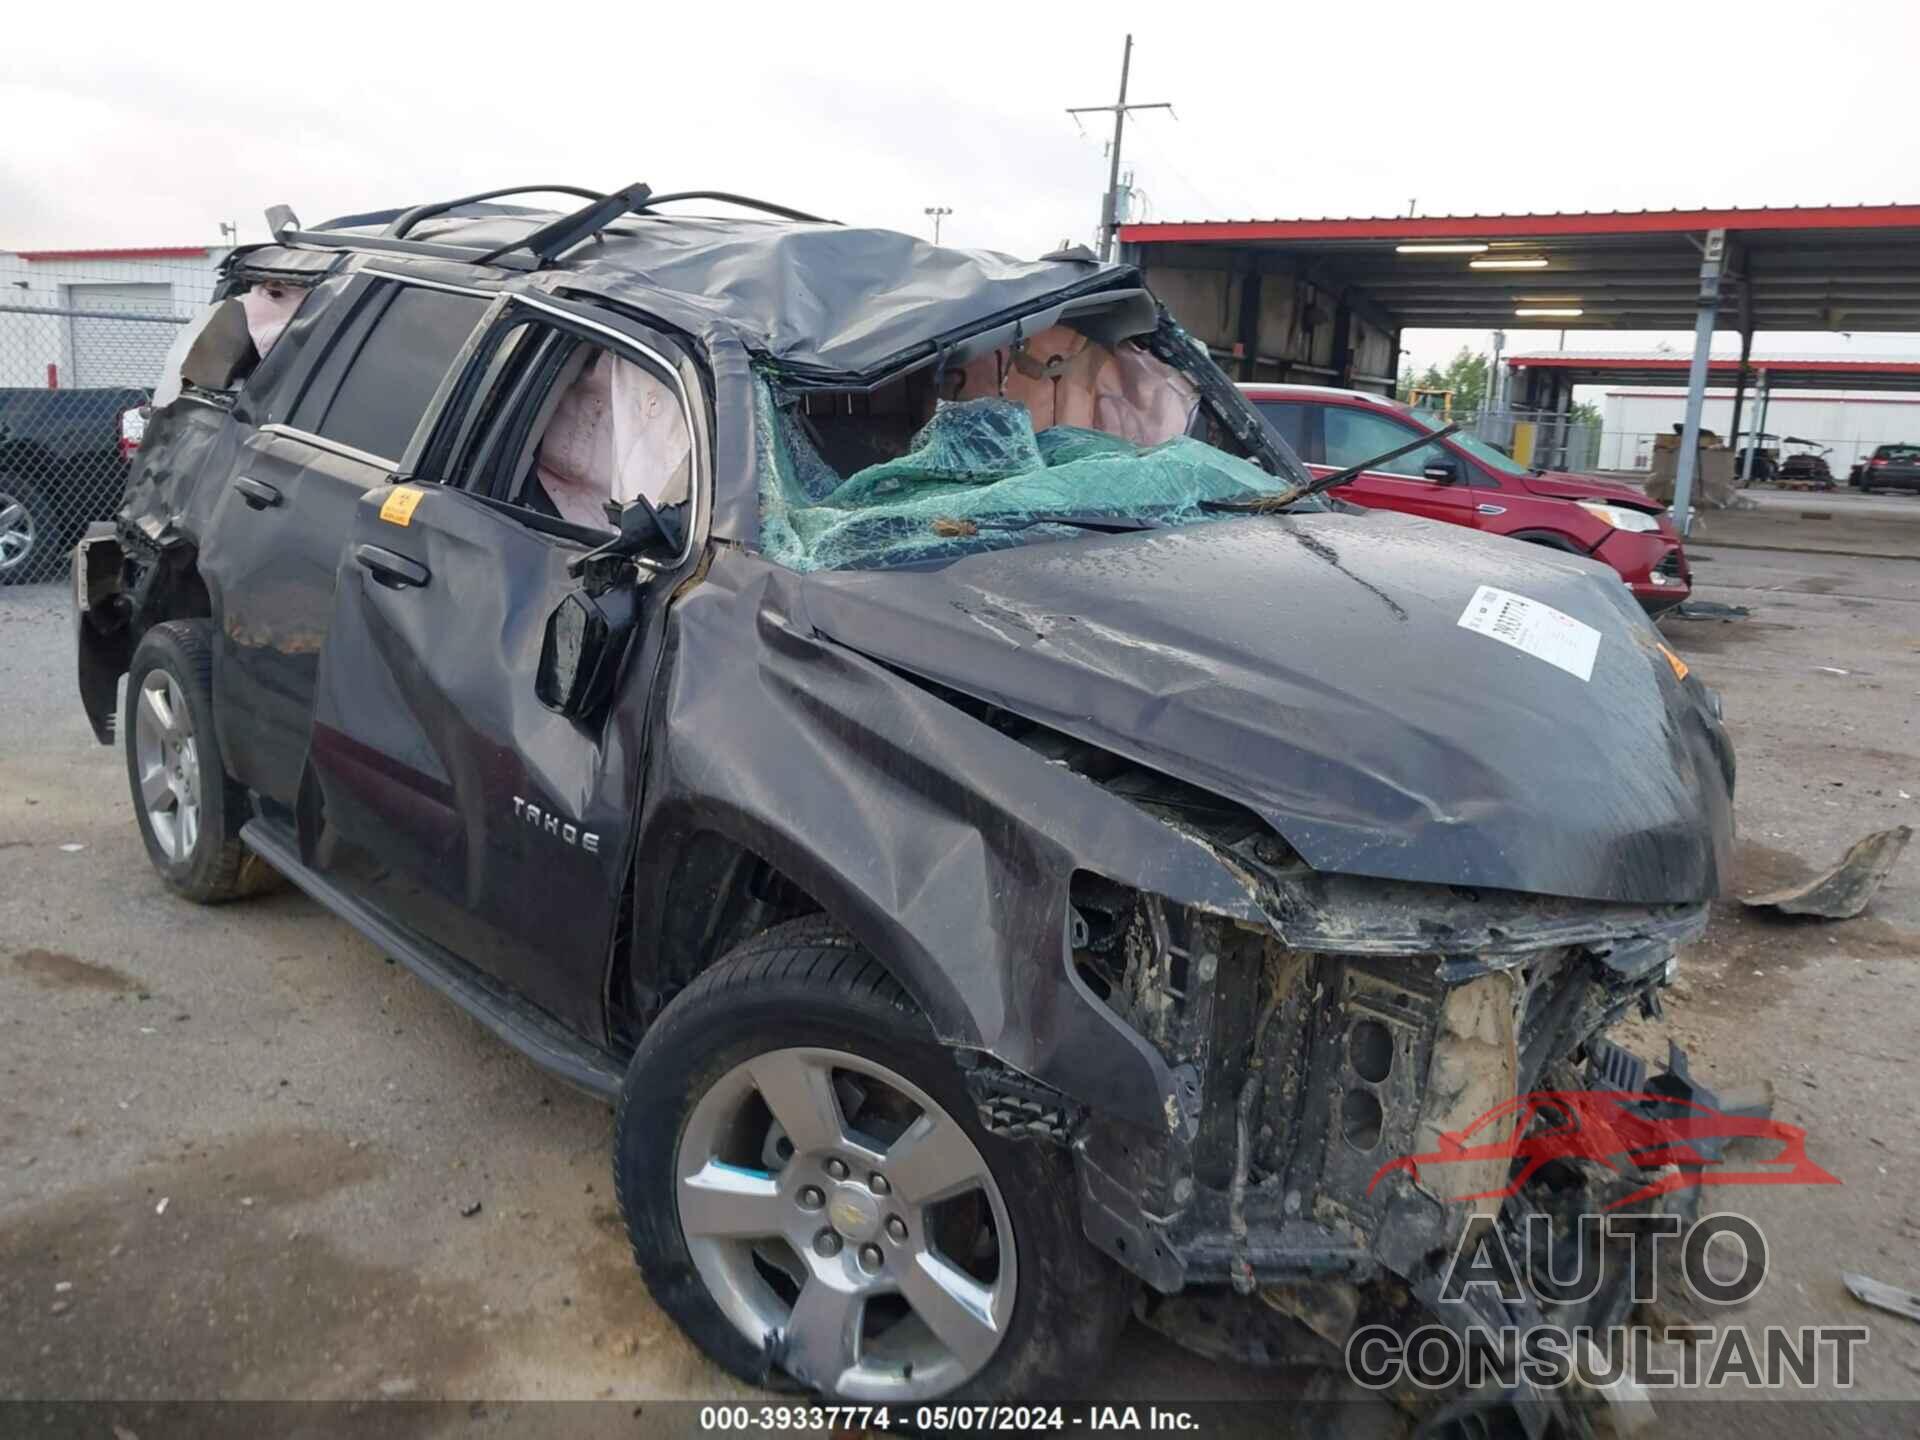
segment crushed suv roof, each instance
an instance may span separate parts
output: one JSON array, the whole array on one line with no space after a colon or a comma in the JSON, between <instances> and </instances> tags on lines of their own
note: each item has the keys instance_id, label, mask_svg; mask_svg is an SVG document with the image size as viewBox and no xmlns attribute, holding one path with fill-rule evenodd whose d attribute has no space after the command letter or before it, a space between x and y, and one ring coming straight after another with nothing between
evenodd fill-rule
<instances>
[{"instance_id":1,"label":"crushed suv roof","mask_svg":"<svg viewBox=\"0 0 1920 1440\"><path fill-rule=\"evenodd\" d=\"M798 369L857 375L882 368L930 338L966 332L1005 313L1025 311L1044 299L1132 271L1079 258L1022 260L995 252L946 249L898 232L822 223L646 214L625 216L551 267L615 298L672 295L690 312L729 326L748 347ZM410 229L408 239L487 250L511 245L556 218L556 212L472 206L468 215L435 217ZM354 217L322 227L343 239L379 237L385 215Z\"/></svg>"}]
</instances>

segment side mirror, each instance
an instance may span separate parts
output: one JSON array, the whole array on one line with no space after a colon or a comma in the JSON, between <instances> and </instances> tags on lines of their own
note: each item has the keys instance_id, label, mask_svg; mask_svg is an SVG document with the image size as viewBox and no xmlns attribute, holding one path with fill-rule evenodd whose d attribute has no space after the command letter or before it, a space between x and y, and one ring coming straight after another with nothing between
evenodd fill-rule
<instances>
[{"instance_id":1,"label":"side mirror","mask_svg":"<svg viewBox=\"0 0 1920 1440\"><path fill-rule=\"evenodd\" d=\"M661 552L671 553L681 548L678 520L657 509L644 495L624 504L608 500L605 507L608 519L619 532L616 537L570 562L568 568L570 575L591 574L600 567L599 562Z\"/></svg>"},{"instance_id":2,"label":"side mirror","mask_svg":"<svg viewBox=\"0 0 1920 1440\"><path fill-rule=\"evenodd\" d=\"M633 627L636 599L633 586L610 589L596 596L582 589L567 594L549 617L535 680L536 697L548 708L577 720L591 716L611 692Z\"/></svg>"},{"instance_id":3,"label":"side mirror","mask_svg":"<svg viewBox=\"0 0 1920 1440\"><path fill-rule=\"evenodd\" d=\"M1428 463L1423 470L1424 478L1435 483L1448 484L1457 483L1460 478L1458 462L1450 458Z\"/></svg>"}]
</instances>

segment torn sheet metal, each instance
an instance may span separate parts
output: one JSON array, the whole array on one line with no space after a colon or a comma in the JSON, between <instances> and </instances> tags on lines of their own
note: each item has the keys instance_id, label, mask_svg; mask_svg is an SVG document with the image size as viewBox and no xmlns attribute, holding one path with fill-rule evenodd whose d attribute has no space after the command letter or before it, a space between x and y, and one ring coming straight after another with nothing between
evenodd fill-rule
<instances>
[{"instance_id":1,"label":"torn sheet metal","mask_svg":"<svg viewBox=\"0 0 1920 1440\"><path fill-rule=\"evenodd\" d=\"M1702 689L1640 643L1650 626L1609 572L1493 538L1382 511L1269 516L968 555L939 568L807 574L800 587L814 628L839 643L1243 804L1261 816L1317 871L1637 903L1697 903L1715 897L1729 868L1732 753ZM1488 576L1600 633L1590 683L1581 685L1525 654L1458 627L1456 619Z\"/></svg>"},{"instance_id":2,"label":"torn sheet metal","mask_svg":"<svg viewBox=\"0 0 1920 1440\"><path fill-rule=\"evenodd\" d=\"M661 312L665 298L706 320L693 328L729 327L752 349L794 371L848 374L884 367L999 315L1010 317L1085 284L1135 272L1074 259L1028 261L995 252L936 247L917 237L885 230L743 218L703 218L676 211L670 216L628 216L598 234L592 246L567 257L567 279ZM485 247L513 244L554 217L549 214L493 214L479 218L444 216L421 222L408 238Z\"/></svg>"},{"instance_id":3,"label":"torn sheet metal","mask_svg":"<svg viewBox=\"0 0 1920 1440\"><path fill-rule=\"evenodd\" d=\"M1740 899L1744 906L1783 914L1841 920L1854 918L1863 912L1912 836L1912 827L1902 825L1869 835L1854 844L1838 864L1807 882Z\"/></svg>"},{"instance_id":4,"label":"torn sheet metal","mask_svg":"<svg viewBox=\"0 0 1920 1440\"><path fill-rule=\"evenodd\" d=\"M1892 1286L1860 1274L1844 1273L1842 1278L1849 1292L1863 1303L1912 1320L1920 1321L1920 1294Z\"/></svg>"}]
</instances>

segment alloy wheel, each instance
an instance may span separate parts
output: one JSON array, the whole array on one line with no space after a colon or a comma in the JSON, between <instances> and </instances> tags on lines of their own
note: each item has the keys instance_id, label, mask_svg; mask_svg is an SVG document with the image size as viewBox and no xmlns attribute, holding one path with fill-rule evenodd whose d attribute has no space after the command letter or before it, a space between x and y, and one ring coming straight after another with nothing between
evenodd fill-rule
<instances>
[{"instance_id":1,"label":"alloy wheel","mask_svg":"<svg viewBox=\"0 0 1920 1440\"><path fill-rule=\"evenodd\" d=\"M24 568L32 555L35 542L34 520L24 501L14 494L0 489L0 574Z\"/></svg>"},{"instance_id":2,"label":"alloy wheel","mask_svg":"<svg viewBox=\"0 0 1920 1440\"><path fill-rule=\"evenodd\" d=\"M182 863L190 857L198 840L200 825L200 769L191 713L183 689L167 670L154 669L144 677L135 703L135 743L140 795L154 837L171 862Z\"/></svg>"},{"instance_id":3,"label":"alloy wheel","mask_svg":"<svg viewBox=\"0 0 1920 1440\"><path fill-rule=\"evenodd\" d=\"M772 1343L776 1361L797 1378L843 1398L899 1402L945 1394L977 1375L994 1355L1012 1319L1017 1279L1013 1234L998 1186L971 1138L933 1098L885 1065L834 1049L787 1048L752 1057L722 1076L696 1104L682 1133L676 1160L676 1199L681 1228L696 1268L728 1320L756 1346Z\"/></svg>"}]
</instances>

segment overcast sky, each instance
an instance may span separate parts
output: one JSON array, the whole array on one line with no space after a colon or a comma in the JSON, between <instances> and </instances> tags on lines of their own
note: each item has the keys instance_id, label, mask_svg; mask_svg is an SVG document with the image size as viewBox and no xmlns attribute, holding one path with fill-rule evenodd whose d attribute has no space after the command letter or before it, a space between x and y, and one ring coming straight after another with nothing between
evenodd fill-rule
<instances>
[{"instance_id":1,"label":"overcast sky","mask_svg":"<svg viewBox=\"0 0 1920 1440\"><path fill-rule=\"evenodd\" d=\"M949 205L943 240L1028 255L1093 234L1106 175L1104 116L1077 125L1064 108L1113 100L1124 32L1136 33L1132 99L1176 104L1129 122L1125 155L1152 219L1420 214L1920 201L1920 4L1372 4L1007 6L501 5L340 4L310 8L27 6L9 15L0 73L0 248L218 242L220 220L237 221L243 240L264 238L263 207L285 200L306 220L534 180L740 190L853 222L926 232L926 206ZM1486 336L1415 331L1409 342L1419 364ZM1568 345L1634 346L1651 337L1572 334ZM1769 348L1845 348L1836 337L1783 337ZM1868 337L1875 350L1920 350L1920 337ZM1517 335L1513 348L1551 348L1557 335Z\"/></svg>"}]
</instances>

